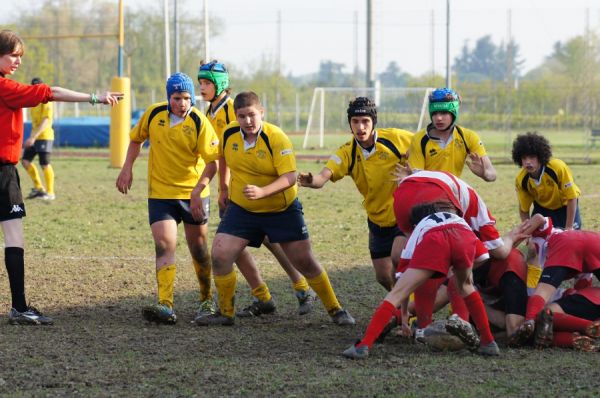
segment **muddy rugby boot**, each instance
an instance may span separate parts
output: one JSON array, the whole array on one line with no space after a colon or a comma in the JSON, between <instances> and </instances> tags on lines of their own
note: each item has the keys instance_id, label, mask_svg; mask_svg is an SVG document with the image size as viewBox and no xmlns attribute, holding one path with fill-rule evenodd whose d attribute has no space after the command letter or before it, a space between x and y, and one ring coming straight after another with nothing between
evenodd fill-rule
<instances>
[{"instance_id":1,"label":"muddy rugby boot","mask_svg":"<svg viewBox=\"0 0 600 398\"><path fill-rule=\"evenodd\" d=\"M217 313L207 315L200 317L196 318L195 321L196 325L201 326L211 326L215 325L222 326L233 326L235 322L234 318L222 315L220 311L215 312Z\"/></svg>"},{"instance_id":2,"label":"muddy rugby boot","mask_svg":"<svg viewBox=\"0 0 600 398\"><path fill-rule=\"evenodd\" d=\"M53 319L49 317L45 316L38 310L35 307L29 306L26 311L20 312L13 308L9 311L8 320L9 324L14 325L53 325Z\"/></svg>"},{"instance_id":3,"label":"muddy rugby boot","mask_svg":"<svg viewBox=\"0 0 600 398\"><path fill-rule=\"evenodd\" d=\"M595 338L600 338L600 319L593 322L585 329L585 334L590 337Z\"/></svg>"},{"instance_id":4,"label":"muddy rugby boot","mask_svg":"<svg viewBox=\"0 0 600 398\"><path fill-rule=\"evenodd\" d=\"M523 346L530 341L534 333L535 328L535 324L533 320L527 320L509 337L508 344L511 347L519 347Z\"/></svg>"},{"instance_id":5,"label":"muddy rugby boot","mask_svg":"<svg viewBox=\"0 0 600 398\"><path fill-rule=\"evenodd\" d=\"M242 317L256 317L260 316L264 314L270 314L274 313L276 309L274 301L271 299L267 301L263 302L256 299L250 305L237 312L235 316Z\"/></svg>"},{"instance_id":6,"label":"muddy rugby boot","mask_svg":"<svg viewBox=\"0 0 600 398\"><path fill-rule=\"evenodd\" d=\"M313 310L313 305L317 297L316 293L310 288L305 291L299 291L295 293L299 305L298 310L298 315L304 315L309 313Z\"/></svg>"},{"instance_id":7,"label":"muddy rugby boot","mask_svg":"<svg viewBox=\"0 0 600 398\"><path fill-rule=\"evenodd\" d=\"M343 351L342 355L347 358L354 359L366 359L369 355L369 349L367 345L362 345L357 347L354 343L352 346Z\"/></svg>"},{"instance_id":8,"label":"muddy rugby boot","mask_svg":"<svg viewBox=\"0 0 600 398\"><path fill-rule=\"evenodd\" d=\"M468 322L459 317L457 314L452 314L448 319L446 325L446 330L451 334L457 337L466 345L469 350L476 350L480 345L480 340L472 325Z\"/></svg>"},{"instance_id":9,"label":"muddy rugby boot","mask_svg":"<svg viewBox=\"0 0 600 398\"><path fill-rule=\"evenodd\" d=\"M575 331L573 339L573 349L578 351L587 352L595 352L600 351L600 339L594 339L588 336L581 335Z\"/></svg>"},{"instance_id":10,"label":"muddy rugby boot","mask_svg":"<svg viewBox=\"0 0 600 398\"><path fill-rule=\"evenodd\" d=\"M154 304L156 305L147 306L142 309L142 314L145 319L150 322L154 322L158 324L168 324L172 325L176 323L177 319L176 315L173 310L173 309L166 305L160 304Z\"/></svg>"},{"instance_id":11,"label":"muddy rugby boot","mask_svg":"<svg viewBox=\"0 0 600 398\"><path fill-rule=\"evenodd\" d=\"M340 326L344 326L355 325L355 320L346 309L341 309L334 313L331 317L333 322L338 325Z\"/></svg>"},{"instance_id":12,"label":"muddy rugby boot","mask_svg":"<svg viewBox=\"0 0 600 398\"><path fill-rule=\"evenodd\" d=\"M492 341L486 345L482 345L477 349L477 353L480 355L485 356L499 356L500 354L499 348L496 342Z\"/></svg>"},{"instance_id":13,"label":"muddy rugby boot","mask_svg":"<svg viewBox=\"0 0 600 398\"><path fill-rule=\"evenodd\" d=\"M199 308L194 319L193 324L195 320L201 317L213 314L215 314L217 310L214 302L211 298L206 300L202 301L201 300Z\"/></svg>"},{"instance_id":14,"label":"muddy rugby boot","mask_svg":"<svg viewBox=\"0 0 600 398\"><path fill-rule=\"evenodd\" d=\"M545 308L537 315L535 323L534 332L534 346L539 349L551 347L553 343L553 313L549 308Z\"/></svg>"}]
</instances>

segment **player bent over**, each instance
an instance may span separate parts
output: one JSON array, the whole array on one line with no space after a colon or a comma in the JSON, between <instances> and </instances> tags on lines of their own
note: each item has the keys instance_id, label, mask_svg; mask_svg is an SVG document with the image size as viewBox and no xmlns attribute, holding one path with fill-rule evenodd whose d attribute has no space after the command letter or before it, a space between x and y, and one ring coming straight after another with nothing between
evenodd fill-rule
<instances>
[{"instance_id":1,"label":"player bent over","mask_svg":"<svg viewBox=\"0 0 600 398\"><path fill-rule=\"evenodd\" d=\"M395 268L392 259L399 258L400 252L406 241L404 234L397 226L393 206L393 194L397 186L390 177L397 164L405 165L412 132L393 128L374 129L377 123L377 113L376 104L366 97L358 97L348 103L347 116L353 138L338 149L329 159L325 167L316 176L309 173L300 173L298 177L299 185L312 188L321 188L329 181L335 182L348 175L352 178L357 188L363 197L363 205L367 213L367 222L369 230L369 249L377 280L388 292L393 286L395 281L393 276Z\"/></svg>"},{"instance_id":2,"label":"player bent over","mask_svg":"<svg viewBox=\"0 0 600 398\"><path fill-rule=\"evenodd\" d=\"M197 75L200 88L200 93L203 99L210 102L206 115L221 141L228 124L236 119L233 107L233 100L230 96L230 84L229 73L224 64L216 61L201 64ZM252 317L275 312L275 305L268 287L262 277L254 259L249 250L245 248L235 263L249 285L255 300L236 314L241 317ZM311 312L316 295L309 286L306 280L293 266L279 245L272 243L265 239L262 244L273 254L292 282L294 292L299 304L298 311L299 315L304 315ZM230 171L223 157L218 159L219 171L219 197L218 201L220 216L224 211L228 202Z\"/></svg>"},{"instance_id":3,"label":"player bent over","mask_svg":"<svg viewBox=\"0 0 600 398\"><path fill-rule=\"evenodd\" d=\"M414 207L411 212L412 223L417 224L402 253L403 263L409 263L394 287L375 311L362 340L345 350L343 356L354 359L362 359L368 357L372 345L392 318L398 317L397 308L401 307L402 330L405 335L411 335L407 308L409 295L430 278L438 278L447 276L451 268L456 285L481 335L481 342L469 323L454 315L449 318L446 327L448 332L458 337L470 348L483 355L494 356L499 354L499 349L492 335L483 303L479 294L474 288L472 281L472 268L475 261L483 261L489 257L488 252L464 220L455 214L457 209L447 203L426 203Z\"/></svg>"},{"instance_id":4,"label":"player bent over","mask_svg":"<svg viewBox=\"0 0 600 398\"><path fill-rule=\"evenodd\" d=\"M219 225L212 247L214 279L218 294L219 313L205 316L196 320L197 325L233 325L235 315L234 300L237 278L233 263L247 246L258 247L267 236L272 243L279 243L292 264L306 277L309 284L319 297L334 322L339 325L351 325L356 322L347 311L343 309L338 301L326 272L314 257L300 203L297 198L295 155L289 138L278 127L262 121L264 110L257 95L252 92L243 92L235 97L234 106L237 120L228 127L220 144L220 151L231 171L229 191L229 203Z\"/></svg>"},{"instance_id":5,"label":"player bent over","mask_svg":"<svg viewBox=\"0 0 600 398\"><path fill-rule=\"evenodd\" d=\"M115 184L119 191L125 195L130 190L133 182L132 168L146 139L150 142L148 166L148 204L149 222L155 246L156 277L158 288L158 304L144 307L142 313L145 320L174 325L177 319L173 307L174 285L176 267L177 225L183 221L187 243L200 288L199 315L215 313L211 283L211 261L208 249L208 234L209 188L194 192L196 185L204 188L216 172L216 160L218 156L218 139L211 125L204 115L194 107L195 101L193 80L183 73L174 73L166 82L167 101L150 105L130 134L131 139L124 164ZM195 204L203 208L202 216L194 215L190 207Z\"/></svg>"}]
</instances>

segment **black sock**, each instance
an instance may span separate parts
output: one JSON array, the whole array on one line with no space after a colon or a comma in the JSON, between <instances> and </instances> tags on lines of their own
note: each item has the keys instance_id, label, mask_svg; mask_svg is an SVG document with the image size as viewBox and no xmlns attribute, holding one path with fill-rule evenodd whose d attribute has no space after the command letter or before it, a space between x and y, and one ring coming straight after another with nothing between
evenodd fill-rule
<instances>
[{"instance_id":1,"label":"black sock","mask_svg":"<svg viewBox=\"0 0 600 398\"><path fill-rule=\"evenodd\" d=\"M17 247L5 247L5 262L10 284L12 300L12 307L18 311L23 313L27 308L24 287L24 249Z\"/></svg>"}]
</instances>

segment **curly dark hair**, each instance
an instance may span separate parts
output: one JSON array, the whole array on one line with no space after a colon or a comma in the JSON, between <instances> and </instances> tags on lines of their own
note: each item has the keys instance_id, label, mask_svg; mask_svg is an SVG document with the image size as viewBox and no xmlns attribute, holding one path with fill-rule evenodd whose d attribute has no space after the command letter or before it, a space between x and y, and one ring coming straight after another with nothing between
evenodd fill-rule
<instances>
[{"instance_id":1,"label":"curly dark hair","mask_svg":"<svg viewBox=\"0 0 600 398\"><path fill-rule=\"evenodd\" d=\"M525 156L536 156L541 165L546 165L552 156L552 149L548 140L543 136L535 132L528 132L525 134L517 136L513 143L512 152L512 159L515 164L522 167L522 158Z\"/></svg>"}]
</instances>

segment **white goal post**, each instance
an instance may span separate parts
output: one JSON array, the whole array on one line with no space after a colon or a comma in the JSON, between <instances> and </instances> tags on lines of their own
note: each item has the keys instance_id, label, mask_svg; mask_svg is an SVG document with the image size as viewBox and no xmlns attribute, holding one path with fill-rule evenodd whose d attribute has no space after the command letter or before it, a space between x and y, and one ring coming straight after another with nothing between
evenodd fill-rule
<instances>
[{"instance_id":1,"label":"white goal post","mask_svg":"<svg viewBox=\"0 0 600 398\"><path fill-rule=\"evenodd\" d=\"M402 128L414 132L421 130L428 117L428 97L433 88L421 87L382 88L377 85L373 88L329 87L318 87L314 89L303 143L303 148L307 149L310 135L318 131L319 139L319 148L323 148L325 131L333 133L350 132L347 120L347 107L350 100L358 96L366 96L374 100L377 105L378 113L378 119L377 126L391 128ZM317 119L316 113L318 112L318 128L313 128L313 121Z\"/></svg>"}]
</instances>

